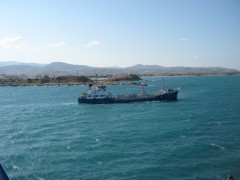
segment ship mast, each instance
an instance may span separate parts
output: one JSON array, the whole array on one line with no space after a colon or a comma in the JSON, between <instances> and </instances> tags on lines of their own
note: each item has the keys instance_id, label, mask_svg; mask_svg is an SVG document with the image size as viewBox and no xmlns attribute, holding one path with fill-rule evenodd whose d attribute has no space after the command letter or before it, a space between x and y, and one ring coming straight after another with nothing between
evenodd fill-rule
<instances>
[{"instance_id":1,"label":"ship mast","mask_svg":"<svg viewBox=\"0 0 240 180\"><path fill-rule=\"evenodd\" d=\"M162 78L162 91L164 91L164 78Z\"/></svg>"},{"instance_id":2,"label":"ship mast","mask_svg":"<svg viewBox=\"0 0 240 180\"><path fill-rule=\"evenodd\" d=\"M141 90L140 94L143 95L145 95L144 85L142 83L141 86Z\"/></svg>"}]
</instances>

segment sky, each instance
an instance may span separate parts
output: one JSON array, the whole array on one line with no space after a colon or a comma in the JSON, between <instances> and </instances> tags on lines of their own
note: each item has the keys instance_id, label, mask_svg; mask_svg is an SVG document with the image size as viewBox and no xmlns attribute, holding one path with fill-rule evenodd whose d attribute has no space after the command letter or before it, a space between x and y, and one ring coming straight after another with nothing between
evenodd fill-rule
<instances>
[{"instance_id":1,"label":"sky","mask_svg":"<svg viewBox=\"0 0 240 180\"><path fill-rule=\"evenodd\" d=\"M0 62L7 61L13 61L37 63L45 64L58 61L71 64L86 65L96 67L109 67L113 66L126 67L132 66L137 64L152 65L158 65L170 67L176 66L199 67L223 67L236 69L240 69L240 0L140 0L23 0L0 0Z\"/></svg>"}]
</instances>

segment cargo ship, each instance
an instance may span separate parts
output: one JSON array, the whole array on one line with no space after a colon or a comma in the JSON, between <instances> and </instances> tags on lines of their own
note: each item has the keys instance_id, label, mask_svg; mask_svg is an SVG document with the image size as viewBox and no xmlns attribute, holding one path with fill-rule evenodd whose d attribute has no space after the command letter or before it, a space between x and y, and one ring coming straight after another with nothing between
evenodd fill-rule
<instances>
[{"instance_id":1,"label":"cargo ship","mask_svg":"<svg viewBox=\"0 0 240 180\"><path fill-rule=\"evenodd\" d=\"M78 103L99 104L103 104L124 103L142 102L147 101L172 101L177 100L177 96L180 89L180 87L176 89L172 89L164 90L164 82L163 84L163 88L157 92L151 93L145 93L144 86L141 86L141 92L136 94L129 94L113 95L109 92L107 91L107 87L104 85L99 85L89 84L87 92L83 92L78 98Z\"/></svg>"}]
</instances>

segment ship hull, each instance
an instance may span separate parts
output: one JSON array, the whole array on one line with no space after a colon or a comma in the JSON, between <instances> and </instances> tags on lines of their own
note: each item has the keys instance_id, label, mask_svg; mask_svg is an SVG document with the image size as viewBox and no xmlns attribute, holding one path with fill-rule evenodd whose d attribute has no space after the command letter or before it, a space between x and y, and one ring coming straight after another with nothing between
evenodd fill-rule
<instances>
[{"instance_id":1,"label":"ship hull","mask_svg":"<svg viewBox=\"0 0 240 180\"><path fill-rule=\"evenodd\" d=\"M153 96L149 96L137 97L130 97L130 96L123 98L117 98L111 97L100 99L95 98L91 99L88 99L83 97L79 97L78 99L78 103L96 104L105 104L122 103L131 103L135 102L156 101L172 101L177 100L177 97L178 91L173 91L175 92L170 92Z\"/></svg>"}]
</instances>

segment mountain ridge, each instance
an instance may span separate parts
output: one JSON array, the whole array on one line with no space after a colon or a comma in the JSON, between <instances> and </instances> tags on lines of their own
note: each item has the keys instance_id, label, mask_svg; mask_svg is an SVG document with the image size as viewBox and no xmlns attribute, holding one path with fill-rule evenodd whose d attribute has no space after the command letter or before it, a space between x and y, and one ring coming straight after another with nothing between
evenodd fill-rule
<instances>
[{"instance_id":1,"label":"mountain ridge","mask_svg":"<svg viewBox=\"0 0 240 180\"><path fill-rule=\"evenodd\" d=\"M14 65L28 65L40 67L46 65L46 64L32 63L27 63L15 61L2 61L4 62L0 62L0 67L4 67Z\"/></svg>"},{"instance_id":2,"label":"mountain ridge","mask_svg":"<svg viewBox=\"0 0 240 180\"><path fill-rule=\"evenodd\" d=\"M147 65L137 64L133 66L121 68L122 67L93 67L85 65L78 65L70 64L62 62L53 62L48 64L26 63L17 63L14 61L9 62L0 62L0 74L11 75L24 75L28 76L47 75L53 76L70 75L98 75L121 74L125 73L129 74L150 75L192 75L225 74L240 74L240 70L226 68L218 67L186 67L182 66L170 67L166 67L158 65ZM5 64L13 64L11 65L7 65ZM2 66L4 64L7 66Z\"/></svg>"}]
</instances>

